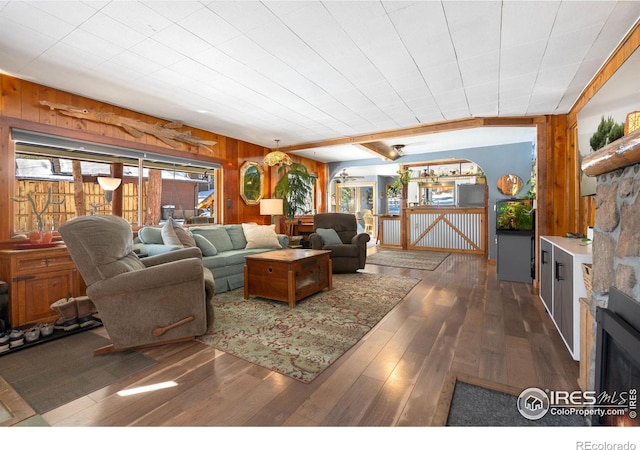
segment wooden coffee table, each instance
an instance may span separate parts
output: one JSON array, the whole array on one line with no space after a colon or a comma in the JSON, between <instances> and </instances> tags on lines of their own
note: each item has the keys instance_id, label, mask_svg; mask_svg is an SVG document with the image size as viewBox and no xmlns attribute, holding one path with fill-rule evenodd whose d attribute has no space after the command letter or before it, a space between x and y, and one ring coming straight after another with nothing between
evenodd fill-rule
<instances>
[{"instance_id":1,"label":"wooden coffee table","mask_svg":"<svg viewBox=\"0 0 640 450\"><path fill-rule=\"evenodd\" d=\"M294 308L296 302L326 288L332 290L332 264L329 250L289 249L284 249L246 256L244 271L244 298L248 299L252 295L270 299L288 302L290 308Z\"/></svg>"}]
</instances>

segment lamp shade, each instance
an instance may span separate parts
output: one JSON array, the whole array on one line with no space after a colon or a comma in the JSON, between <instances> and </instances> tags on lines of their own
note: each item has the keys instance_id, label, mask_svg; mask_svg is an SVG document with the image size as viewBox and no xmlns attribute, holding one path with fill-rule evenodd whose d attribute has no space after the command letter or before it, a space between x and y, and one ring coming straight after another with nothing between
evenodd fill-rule
<instances>
[{"instance_id":1,"label":"lamp shade","mask_svg":"<svg viewBox=\"0 0 640 450\"><path fill-rule=\"evenodd\" d=\"M283 215L283 199L260 199L260 215Z\"/></svg>"},{"instance_id":2,"label":"lamp shade","mask_svg":"<svg viewBox=\"0 0 640 450\"><path fill-rule=\"evenodd\" d=\"M97 177L97 180L102 189L106 191L113 191L119 187L121 183L121 179L117 178L109 177Z\"/></svg>"}]
</instances>

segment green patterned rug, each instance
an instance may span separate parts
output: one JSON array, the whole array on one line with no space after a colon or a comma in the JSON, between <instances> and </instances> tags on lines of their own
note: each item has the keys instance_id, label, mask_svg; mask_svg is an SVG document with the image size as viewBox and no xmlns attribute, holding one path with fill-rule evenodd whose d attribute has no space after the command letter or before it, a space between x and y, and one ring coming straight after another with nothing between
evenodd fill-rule
<instances>
[{"instance_id":1,"label":"green patterned rug","mask_svg":"<svg viewBox=\"0 0 640 450\"><path fill-rule=\"evenodd\" d=\"M215 321L211 330L205 335L198 338L201 342L259 365L306 383L310 382L356 343L398 303L421 280L410 278L389 276L369 273L333 274L333 290L325 290L298 302L293 309L286 303L251 296L247 301L243 297L243 288L214 296Z\"/></svg>"},{"instance_id":2,"label":"green patterned rug","mask_svg":"<svg viewBox=\"0 0 640 450\"><path fill-rule=\"evenodd\" d=\"M366 263L371 264L405 268L426 270L433 271L451 254L448 252L421 251L389 250L378 250L377 252L367 256Z\"/></svg>"}]
</instances>

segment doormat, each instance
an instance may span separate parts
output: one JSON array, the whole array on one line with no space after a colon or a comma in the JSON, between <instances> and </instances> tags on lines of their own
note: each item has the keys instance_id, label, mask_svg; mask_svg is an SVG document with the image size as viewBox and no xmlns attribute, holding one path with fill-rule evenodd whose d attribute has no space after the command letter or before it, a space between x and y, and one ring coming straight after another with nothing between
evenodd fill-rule
<instances>
[{"instance_id":1,"label":"doormat","mask_svg":"<svg viewBox=\"0 0 640 450\"><path fill-rule=\"evenodd\" d=\"M486 426L495 427L499 426L514 427L520 426L524 427L541 426L551 427L556 426L588 426L583 416L573 415L557 415L547 414L537 420L530 420L521 415L517 407L517 400L522 390L517 388L490 381L458 374L450 374L445 381L443 388L432 423L433 426Z\"/></svg>"},{"instance_id":2,"label":"doormat","mask_svg":"<svg viewBox=\"0 0 640 450\"><path fill-rule=\"evenodd\" d=\"M0 375L38 414L42 414L116 382L157 363L154 359L133 350L95 356L92 350L110 344L109 340L92 332L76 334L14 353L3 356L0 365Z\"/></svg>"},{"instance_id":3,"label":"doormat","mask_svg":"<svg viewBox=\"0 0 640 450\"><path fill-rule=\"evenodd\" d=\"M378 265L434 271L450 254L449 252L417 251L393 250L378 250L377 252L367 256L366 263Z\"/></svg>"}]
</instances>

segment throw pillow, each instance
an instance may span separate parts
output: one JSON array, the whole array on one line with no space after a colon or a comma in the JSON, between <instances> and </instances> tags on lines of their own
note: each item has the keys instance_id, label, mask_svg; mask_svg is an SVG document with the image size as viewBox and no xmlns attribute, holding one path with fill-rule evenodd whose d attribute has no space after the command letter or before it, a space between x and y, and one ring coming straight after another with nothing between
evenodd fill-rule
<instances>
[{"instance_id":1,"label":"throw pillow","mask_svg":"<svg viewBox=\"0 0 640 450\"><path fill-rule=\"evenodd\" d=\"M243 231L243 227L237 224L233 224L231 225L225 225L225 228L231 240L234 250L243 249L246 247L247 242Z\"/></svg>"},{"instance_id":2,"label":"throw pillow","mask_svg":"<svg viewBox=\"0 0 640 450\"><path fill-rule=\"evenodd\" d=\"M220 225L211 225L213 226L197 227L190 228L193 234L199 234L203 236L216 248L218 253L233 250L233 245L229 235L224 226Z\"/></svg>"},{"instance_id":3,"label":"throw pillow","mask_svg":"<svg viewBox=\"0 0 640 450\"><path fill-rule=\"evenodd\" d=\"M193 234L193 239L194 237L197 247L201 250L203 257L210 256L214 256L218 254L217 250L213 244L203 236L199 234Z\"/></svg>"},{"instance_id":4,"label":"throw pillow","mask_svg":"<svg viewBox=\"0 0 640 450\"><path fill-rule=\"evenodd\" d=\"M340 237L334 229L330 229L318 228L315 232L320 235L323 239L324 245L333 245L342 244Z\"/></svg>"},{"instance_id":5,"label":"throw pillow","mask_svg":"<svg viewBox=\"0 0 640 450\"><path fill-rule=\"evenodd\" d=\"M174 231L181 243L185 247L195 247L196 243L194 238L191 232L187 229L183 227L178 224L174 223Z\"/></svg>"},{"instance_id":6,"label":"throw pillow","mask_svg":"<svg viewBox=\"0 0 640 450\"><path fill-rule=\"evenodd\" d=\"M269 226L252 225L248 224L243 224L243 229L247 242L246 248L249 249L264 248L273 249L282 248L273 227Z\"/></svg>"},{"instance_id":7,"label":"throw pillow","mask_svg":"<svg viewBox=\"0 0 640 450\"><path fill-rule=\"evenodd\" d=\"M139 240L143 243L150 244L164 244L161 233L161 228L153 227L149 226L145 226L138 231L138 236Z\"/></svg>"},{"instance_id":8,"label":"throw pillow","mask_svg":"<svg viewBox=\"0 0 640 450\"><path fill-rule=\"evenodd\" d=\"M168 245L183 246L183 245L179 238L174 230L173 223L172 219L169 219L162 228L161 233L164 245Z\"/></svg>"}]
</instances>

